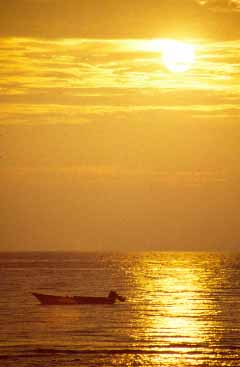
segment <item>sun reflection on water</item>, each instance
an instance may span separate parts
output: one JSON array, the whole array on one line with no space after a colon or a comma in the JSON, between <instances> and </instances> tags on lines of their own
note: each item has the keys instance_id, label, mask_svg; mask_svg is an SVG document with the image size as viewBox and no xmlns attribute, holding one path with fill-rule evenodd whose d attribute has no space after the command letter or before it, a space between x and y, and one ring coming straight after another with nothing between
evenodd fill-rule
<instances>
[{"instance_id":1,"label":"sun reflection on water","mask_svg":"<svg viewBox=\"0 0 240 367\"><path fill-rule=\"evenodd\" d=\"M80 361L89 358L89 365L112 366L190 367L236 367L240 357L239 331L240 293L240 261L235 258L225 257L221 254L187 253L143 253L120 256L108 255L102 257L101 270L99 272L99 257L92 262L98 271L98 280L95 276L95 271L92 272L92 282L90 282L91 271L86 272L87 284L95 285L94 292L98 291L97 287L104 284L107 289L113 283L118 284L120 293L127 297L127 302L110 306L88 307L70 307L36 308L35 316L39 321L33 330L44 345L43 341L48 338L50 346L71 353L73 349ZM75 284L76 290L85 278L77 278ZM90 351L88 357L85 351Z\"/></svg>"},{"instance_id":2,"label":"sun reflection on water","mask_svg":"<svg viewBox=\"0 0 240 367\"><path fill-rule=\"evenodd\" d=\"M158 353L151 356L149 355L144 357L155 363L159 362L159 365L181 365L183 366L196 363L196 356L204 356L204 351L218 339L216 327L216 319L213 318L217 313L217 308L216 301L212 296L212 292L215 284L213 279L208 278L209 274L204 265L196 267L196 258L190 259L189 254L185 260L184 254L174 257L166 254L165 258L162 262L157 259L157 254L155 260L149 262L149 255L143 257L137 265L135 269L137 277L136 284L138 291L144 298L144 302L139 299L136 308L138 320L135 320L135 328L131 331L137 340L151 344L151 350ZM217 357L217 350L215 352L215 357ZM140 336L139 330L143 331Z\"/></svg>"}]
</instances>

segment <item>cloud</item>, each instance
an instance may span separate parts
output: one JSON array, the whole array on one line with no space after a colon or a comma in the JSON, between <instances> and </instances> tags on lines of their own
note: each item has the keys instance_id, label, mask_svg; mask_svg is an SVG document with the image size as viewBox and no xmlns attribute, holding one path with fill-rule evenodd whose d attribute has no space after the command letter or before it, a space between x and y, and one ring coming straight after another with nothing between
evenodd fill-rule
<instances>
[{"instance_id":1,"label":"cloud","mask_svg":"<svg viewBox=\"0 0 240 367\"><path fill-rule=\"evenodd\" d=\"M175 111L201 116L212 114L213 120L216 112L222 116L231 116L239 114L239 88L238 57L240 53L239 43L235 41L215 42L200 42L196 45L197 53L195 65L187 73L179 74L170 73L164 67L161 60L160 41L134 40L99 40L71 39L46 40L26 38L6 38L1 40L0 59L2 66L0 72L0 101L1 123L64 123L68 122L79 123L86 122L107 115L112 117L146 111L157 111L161 114L171 113Z\"/></svg>"},{"instance_id":2,"label":"cloud","mask_svg":"<svg viewBox=\"0 0 240 367\"><path fill-rule=\"evenodd\" d=\"M59 178L64 177L81 177L87 180L95 181L102 180L136 181L137 182L148 179L148 181L166 185L169 186L180 186L203 187L210 184L215 185L224 185L228 180L227 175L224 171L190 170L185 170L173 172L169 171L154 170L126 168L108 165L73 165L75 166L57 167L43 167L45 166L35 167L28 166L22 167L6 167L1 169L1 174L3 179L16 176L19 177L36 176L40 175L41 176L55 176Z\"/></svg>"},{"instance_id":3,"label":"cloud","mask_svg":"<svg viewBox=\"0 0 240 367\"><path fill-rule=\"evenodd\" d=\"M193 36L199 38L208 37L221 39L222 38L236 39L239 35L239 16L236 11L239 6L238 1L233 1L227 7L227 1L206 1L204 7L202 1L188 0L164 0L160 1L156 0L130 1L124 0L118 3L114 0L107 1L91 0L70 0L66 1L62 0L55 1L49 0L9 0L0 4L0 36L17 36L51 38L70 38L74 37L89 38L133 38L156 37L168 37L177 38ZM231 10L229 12L221 16L212 12L215 8Z\"/></svg>"},{"instance_id":4,"label":"cloud","mask_svg":"<svg viewBox=\"0 0 240 367\"><path fill-rule=\"evenodd\" d=\"M240 9L240 1L238 0L197 0L197 3L203 6L207 7L211 10L219 12L233 12L237 11L237 13Z\"/></svg>"}]
</instances>

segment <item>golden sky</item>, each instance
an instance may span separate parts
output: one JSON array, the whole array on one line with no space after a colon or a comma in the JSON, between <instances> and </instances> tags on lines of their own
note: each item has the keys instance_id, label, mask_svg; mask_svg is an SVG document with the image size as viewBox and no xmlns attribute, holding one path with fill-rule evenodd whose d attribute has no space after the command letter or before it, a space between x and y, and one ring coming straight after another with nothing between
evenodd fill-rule
<instances>
[{"instance_id":1,"label":"golden sky","mask_svg":"<svg viewBox=\"0 0 240 367\"><path fill-rule=\"evenodd\" d=\"M239 70L240 48L240 1L211 0L207 1L177 0L120 1L98 1L11 0L0 4L0 155L1 249L20 250L73 249L81 250L176 249L238 249L240 208L237 200L240 196L239 143L240 133L239 118L240 76ZM170 71L163 62L165 42L176 40L195 48L195 60L185 72L178 73Z\"/></svg>"}]
</instances>

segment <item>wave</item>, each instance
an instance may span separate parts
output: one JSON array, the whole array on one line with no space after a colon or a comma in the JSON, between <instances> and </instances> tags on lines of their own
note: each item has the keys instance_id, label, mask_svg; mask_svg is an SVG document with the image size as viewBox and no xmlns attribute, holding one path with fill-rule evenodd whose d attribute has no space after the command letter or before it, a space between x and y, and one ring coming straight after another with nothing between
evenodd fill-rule
<instances>
[{"instance_id":1,"label":"wave","mask_svg":"<svg viewBox=\"0 0 240 367\"><path fill-rule=\"evenodd\" d=\"M127 348L119 349L85 349L81 350L75 349L66 349L44 348L36 348L23 353L22 352L10 354L0 355L0 360L4 360L14 358L30 358L47 356L68 355L99 355L103 356L110 355L151 355L176 354L178 348L192 348L188 350L190 351L185 350L184 355L201 354L201 356L208 355L209 351L207 349L208 345L195 345L195 346L183 343L184 344L179 344L172 344L164 348L158 349L158 347L154 346L150 349ZM239 351L239 346L232 345L222 348L217 347L218 351L218 356L225 355L227 350L229 352L234 350ZM205 353L201 348L206 348ZM196 349L191 349L194 347ZM227 359L229 359L229 355Z\"/></svg>"}]
</instances>

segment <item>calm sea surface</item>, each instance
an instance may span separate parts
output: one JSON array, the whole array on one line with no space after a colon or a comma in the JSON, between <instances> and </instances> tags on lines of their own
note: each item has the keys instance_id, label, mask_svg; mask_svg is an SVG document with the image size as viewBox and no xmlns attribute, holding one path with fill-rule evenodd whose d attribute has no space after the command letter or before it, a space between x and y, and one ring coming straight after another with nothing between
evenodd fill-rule
<instances>
[{"instance_id":1,"label":"calm sea surface","mask_svg":"<svg viewBox=\"0 0 240 367\"><path fill-rule=\"evenodd\" d=\"M0 366L22 367L29 366L49 367L112 366L164 366L169 367L202 366L240 366L240 254L214 253L174 253L147 252L134 254L74 253L0 253ZM41 306L31 294L32 291L54 294L85 295L106 295L112 289L127 297L127 302L113 305L53 306Z\"/></svg>"}]
</instances>

